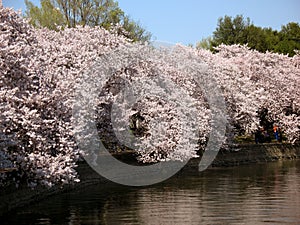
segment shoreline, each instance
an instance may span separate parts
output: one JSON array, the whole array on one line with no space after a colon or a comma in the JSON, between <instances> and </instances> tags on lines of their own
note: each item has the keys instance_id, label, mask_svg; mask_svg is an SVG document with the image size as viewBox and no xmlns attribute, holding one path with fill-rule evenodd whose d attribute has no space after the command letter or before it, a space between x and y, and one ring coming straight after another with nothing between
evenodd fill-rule
<instances>
[{"instance_id":1,"label":"shoreline","mask_svg":"<svg viewBox=\"0 0 300 225\"><path fill-rule=\"evenodd\" d=\"M46 199L51 196L76 190L92 185L97 184L103 185L103 188L109 188L113 185L118 185L102 177L98 174L85 162L80 162L77 169L81 180L81 182L75 184L67 185L63 187L55 187L48 189L43 187L39 187L33 190L25 186L23 186L17 189L14 186L5 188L0 191L0 196L1 200L0 205L0 216L14 209L22 207ZM286 143L267 143L265 144L242 144L231 147L229 150L225 150L221 149L212 164L208 168L208 170L212 168L232 167L237 166L285 160L293 160L300 159L300 144L298 143L293 145ZM198 171L198 165L201 159L202 158L196 158L191 160L182 168L181 172ZM126 162L134 162L134 156L131 152L123 154L115 154L116 158Z\"/></svg>"},{"instance_id":2,"label":"shoreline","mask_svg":"<svg viewBox=\"0 0 300 225\"><path fill-rule=\"evenodd\" d=\"M250 144L242 144L231 146L229 150L221 149L211 165L207 169L215 168L234 167L243 165L247 165L285 160L295 160L300 159L300 143L293 144L287 143L270 143L254 144L248 143ZM201 159L197 158L195 159L191 159L184 169L198 169L198 165Z\"/></svg>"},{"instance_id":3,"label":"shoreline","mask_svg":"<svg viewBox=\"0 0 300 225\"><path fill-rule=\"evenodd\" d=\"M221 167L228 166L234 166L250 164L257 163L266 162L270 162L282 160L291 160L300 158L300 143L293 144L287 143L265 143L261 144L241 144L231 148L230 153L226 153L226 150L221 150L214 161L212 165L213 167L217 166Z\"/></svg>"}]
</instances>

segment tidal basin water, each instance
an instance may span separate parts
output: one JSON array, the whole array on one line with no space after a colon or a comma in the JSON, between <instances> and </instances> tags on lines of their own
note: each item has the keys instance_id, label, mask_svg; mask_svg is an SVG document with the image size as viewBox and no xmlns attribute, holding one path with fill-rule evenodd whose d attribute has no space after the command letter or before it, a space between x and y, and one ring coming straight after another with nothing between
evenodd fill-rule
<instances>
[{"instance_id":1,"label":"tidal basin water","mask_svg":"<svg viewBox=\"0 0 300 225\"><path fill-rule=\"evenodd\" d=\"M59 195L21 209L15 210L1 218L0 224L75 224L164 224L178 224L182 225L189 224L300 224L300 161L289 161L236 167L211 169L201 173L193 172L183 172L162 183L151 186L137 188L114 185L107 186L99 185L90 186L85 189Z\"/></svg>"}]
</instances>

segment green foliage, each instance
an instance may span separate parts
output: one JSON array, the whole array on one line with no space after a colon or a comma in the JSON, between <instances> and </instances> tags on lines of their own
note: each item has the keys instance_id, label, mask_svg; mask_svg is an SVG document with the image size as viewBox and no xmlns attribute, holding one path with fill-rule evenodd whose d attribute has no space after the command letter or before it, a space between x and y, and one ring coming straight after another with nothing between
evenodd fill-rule
<instances>
[{"instance_id":1,"label":"green foliage","mask_svg":"<svg viewBox=\"0 0 300 225\"><path fill-rule=\"evenodd\" d=\"M212 38L210 37L206 37L208 38L202 38L202 40L196 44L196 48L201 49L205 49L209 50L211 47Z\"/></svg>"},{"instance_id":2,"label":"green foliage","mask_svg":"<svg viewBox=\"0 0 300 225\"><path fill-rule=\"evenodd\" d=\"M244 44L248 43L248 46L253 49L255 49L262 52L265 52L267 48L266 37L265 33L264 33L262 28L254 26L255 25L251 25L244 31L247 37L245 42L240 44Z\"/></svg>"},{"instance_id":3,"label":"green foliage","mask_svg":"<svg viewBox=\"0 0 300 225\"><path fill-rule=\"evenodd\" d=\"M151 33L147 32L140 24L130 19L119 7L117 2L113 0L41 0L41 8L38 7L28 0L25 0L26 8L25 16L29 18L32 25L39 28L42 27L46 27L53 30L58 30L58 27L74 27L78 25L95 27L97 25L109 30L117 25L120 27L117 31L134 41L149 41L151 38Z\"/></svg>"},{"instance_id":4,"label":"green foliage","mask_svg":"<svg viewBox=\"0 0 300 225\"><path fill-rule=\"evenodd\" d=\"M238 15L234 18L227 16L222 17L218 19L218 24L216 30L213 32L213 36L202 40L197 44L197 48L202 48L209 49L213 51L215 47L223 43L227 45L238 44L247 44L251 49L255 49L261 52L271 51L279 53L287 54L290 56L296 55L294 50L300 50L300 27L298 23L293 22L289 23L285 26L284 25L280 31L273 30L270 28L263 28L256 26L251 23L249 18L245 19L242 15Z\"/></svg>"},{"instance_id":5,"label":"green foliage","mask_svg":"<svg viewBox=\"0 0 300 225\"><path fill-rule=\"evenodd\" d=\"M146 31L140 24L130 19L129 16L124 16L122 23L122 27L126 32L124 35L134 41L143 41L141 42L149 41L151 38L151 33Z\"/></svg>"},{"instance_id":6,"label":"green foliage","mask_svg":"<svg viewBox=\"0 0 300 225\"><path fill-rule=\"evenodd\" d=\"M58 9L53 6L50 0L42 0L41 3L41 8L39 8L29 1L25 0L26 8L27 6L26 15L28 17L30 17L30 22L33 26L38 27L46 27L53 30L57 30L58 25L59 26L63 26L65 25L65 21L62 13Z\"/></svg>"},{"instance_id":7,"label":"green foliage","mask_svg":"<svg viewBox=\"0 0 300 225\"><path fill-rule=\"evenodd\" d=\"M275 51L280 53L289 54L289 56L293 56L295 54L294 49L299 50L300 50L300 26L298 23L290 22L292 23L288 23L286 26L282 26L282 28L279 34L279 41L276 45L274 49Z\"/></svg>"},{"instance_id":8,"label":"green foliage","mask_svg":"<svg viewBox=\"0 0 300 225\"><path fill-rule=\"evenodd\" d=\"M213 38L212 42L211 42L213 46L217 46L223 43L223 44L230 45L238 43L245 43L247 39L247 34L246 30L249 26L250 24L250 20L249 18L245 19L242 15L238 15L234 18L227 16L226 15L223 19L222 17L218 19L218 25L216 29L213 33Z\"/></svg>"}]
</instances>

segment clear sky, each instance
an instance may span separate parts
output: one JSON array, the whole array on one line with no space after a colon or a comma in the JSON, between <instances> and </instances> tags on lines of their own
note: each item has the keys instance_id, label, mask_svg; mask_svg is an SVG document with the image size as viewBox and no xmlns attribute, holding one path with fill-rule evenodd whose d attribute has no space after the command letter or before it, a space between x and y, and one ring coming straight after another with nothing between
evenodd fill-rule
<instances>
[{"instance_id":1,"label":"clear sky","mask_svg":"<svg viewBox=\"0 0 300 225\"><path fill-rule=\"evenodd\" d=\"M118 0L121 9L131 16L132 19L140 22L140 24L152 33L155 40L174 43L193 44L205 37L212 35L217 25L218 18L226 15L234 17L240 13L245 17L249 17L256 26L266 27L270 27L274 29L280 30L281 26L285 25L289 22L296 22L300 23L300 0L209 0L205 1L199 0ZM16 9L25 9L24 0L3 0L3 5L7 7L13 7ZM32 0L34 3L38 4L40 0Z\"/></svg>"}]
</instances>

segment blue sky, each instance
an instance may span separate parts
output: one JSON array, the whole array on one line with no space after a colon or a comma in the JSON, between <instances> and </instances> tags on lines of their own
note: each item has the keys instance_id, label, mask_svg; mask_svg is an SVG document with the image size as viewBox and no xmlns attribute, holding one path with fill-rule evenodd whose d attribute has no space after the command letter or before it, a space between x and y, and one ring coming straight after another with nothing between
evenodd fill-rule
<instances>
[{"instance_id":1,"label":"blue sky","mask_svg":"<svg viewBox=\"0 0 300 225\"><path fill-rule=\"evenodd\" d=\"M130 15L132 19L139 21L141 25L151 32L155 40L173 43L193 44L205 37L212 35L217 25L218 18L225 15L234 16L241 14L245 17L249 17L255 25L263 27L271 27L280 31L281 26L291 22L296 22L300 23L300 0L207 0L209 1L196 0L119 0L119 5L123 11ZM24 0L3 0L3 6L12 7L16 9L25 9ZM38 5L39 0L31 0Z\"/></svg>"}]
</instances>

